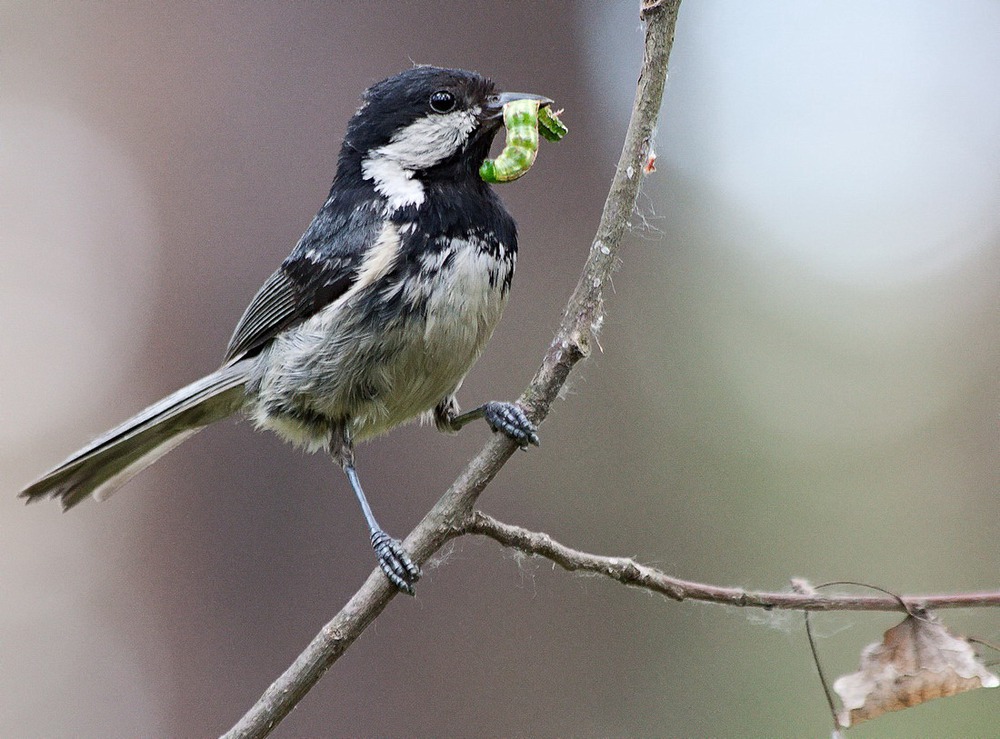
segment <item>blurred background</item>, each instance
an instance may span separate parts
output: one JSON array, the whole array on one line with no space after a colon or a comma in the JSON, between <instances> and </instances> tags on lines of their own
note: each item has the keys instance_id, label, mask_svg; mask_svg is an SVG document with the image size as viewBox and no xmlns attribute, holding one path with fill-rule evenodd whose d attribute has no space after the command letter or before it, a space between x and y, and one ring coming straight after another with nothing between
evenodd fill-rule
<instances>
[{"instance_id":1,"label":"blurred background","mask_svg":"<svg viewBox=\"0 0 1000 739\"><path fill-rule=\"evenodd\" d=\"M16 490L106 428L215 367L246 302L295 243L326 195L345 125L366 85L417 62L477 69L507 88L542 93L564 106L570 137L543 150L529 177L501 189L522 234L519 270L506 317L460 395L463 405L517 396L539 363L585 259L621 145L642 54L636 2L88 3L4 1L0 6L0 594L0 736L210 736L229 728L355 590L374 566L362 520L342 473L324 456L306 456L243 424L221 423L171 454L104 505L89 501L65 516L54 502L24 508ZM634 556L680 577L760 589L784 589L790 577L858 580L909 593L997 589L1000 552L997 361L1000 354L1000 2L703 1L683 4L657 143L657 170L645 183L597 352L578 372L542 430L542 448L515 457L481 499L485 511L593 552ZM414 599L398 598L280 727L274 736L823 736L831 727L799 617L672 602L516 557L490 542L463 538L428 568ZM411 426L360 449L360 472L384 526L403 537L432 505L488 434L480 425L454 438ZM853 736L998 736L998 691L978 691L882 718ZM897 618L842 613L816 619L829 674L856 670L859 652ZM998 613L946 612L955 630L1000 641Z\"/></svg>"}]
</instances>

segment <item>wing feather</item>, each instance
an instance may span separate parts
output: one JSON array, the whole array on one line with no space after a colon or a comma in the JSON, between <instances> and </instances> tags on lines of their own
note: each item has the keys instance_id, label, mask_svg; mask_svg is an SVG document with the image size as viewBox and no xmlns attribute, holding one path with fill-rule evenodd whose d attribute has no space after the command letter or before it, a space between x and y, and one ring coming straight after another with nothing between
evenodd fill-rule
<instances>
[{"instance_id":1,"label":"wing feather","mask_svg":"<svg viewBox=\"0 0 1000 739\"><path fill-rule=\"evenodd\" d=\"M225 354L225 362L244 356L260 346L294 321L298 312L296 295L298 291L295 284L280 267L268 279L257 293L244 313L231 338Z\"/></svg>"},{"instance_id":2,"label":"wing feather","mask_svg":"<svg viewBox=\"0 0 1000 739\"><path fill-rule=\"evenodd\" d=\"M381 217L374 208L359 206L348 199L331 198L316 216L294 250L278 269L263 284L244 313L231 338L225 356L225 362L233 362L257 352L280 332L305 320L343 295L357 279L360 267L381 231Z\"/></svg>"}]
</instances>

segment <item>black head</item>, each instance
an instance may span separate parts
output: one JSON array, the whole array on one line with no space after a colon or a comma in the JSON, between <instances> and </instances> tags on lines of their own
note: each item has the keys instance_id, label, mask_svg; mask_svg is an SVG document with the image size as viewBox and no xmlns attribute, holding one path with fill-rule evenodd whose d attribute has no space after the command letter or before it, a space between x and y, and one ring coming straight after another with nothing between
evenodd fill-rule
<instances>
[{"instance_id":1,"label":"black head","mask_svg":"<svg viewBox=\"0 0 1000 739\"><path fill-rule=\"evenodd\" d=\"M392 139L417 121L428 120L440 121L440 128L460 130L463 126L476 126L490 96L497 94L493 82L477 73L454 69L446 69L429 66L418 66L376 83L364 92L362 105L350 121L344 143L357 151L365 152L387 145ZM500 121L491 127L494 133Z\"/></svg>"},{"instance_id":2,"label":"black head","mask_svg":"<svg viewBox=\"0 0 1000 739\"><path fill-rule=\"evenodd\" d=\"M543 98L525 94L499 93L490 79L473 72L419 65L375 84L364 93L362 105L349 122L339 161L337 180L344 184L353 181L366 183L388 199L391 206L420 205L423 200L422 182L434 179L478 178L478 167L488 155L493 138L502 125L502 105L515 97Z\"/></svg>"}]
</instances>

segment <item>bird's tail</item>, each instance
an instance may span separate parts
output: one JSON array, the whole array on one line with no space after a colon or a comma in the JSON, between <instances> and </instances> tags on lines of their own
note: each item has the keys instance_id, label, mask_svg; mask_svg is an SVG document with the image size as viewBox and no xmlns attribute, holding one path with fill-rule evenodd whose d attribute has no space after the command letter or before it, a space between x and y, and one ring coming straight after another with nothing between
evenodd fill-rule
<instances>
[{"instance_id":1,"label":"bird's tail","mask_svg":"<svg viewBox=\"0 0 1000 739\"><path fill-rule=\"evenodd\" d=\"M248 363L239 362L224 367L166 397L100 437L67 459L19 494L30 502L47 497L59 498L64 508L69 509L91 494L100 500L110 495L134 476L207 425L231 415L243 405Z\"/></svg>"}]
</instances>

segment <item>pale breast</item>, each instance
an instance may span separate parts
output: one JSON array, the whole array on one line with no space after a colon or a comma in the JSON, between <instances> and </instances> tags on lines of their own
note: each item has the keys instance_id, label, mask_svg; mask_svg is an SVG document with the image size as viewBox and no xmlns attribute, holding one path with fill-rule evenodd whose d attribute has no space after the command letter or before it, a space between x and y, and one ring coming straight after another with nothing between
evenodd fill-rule
<instances>
[{"instance_id":1,"label":"pale breast","mask_svg":"<svg viewBox=\"0 0 1000 739\"><path fill-rule=\"evenodd\" d=\"M499 320L506 302L515 257L502 249L489 252L473 240L454 240L443 250L423 254L419 277L412 276L401 284L408 304L422 307L401 336L402 344L384 369L388 401L384 409L388 417L371 418L371 434L376 434L425 412L456 390L484 348Z\"/></svg>"},{"instance_id":2,"label":"pale breast","mask_svg":"<svg viewBox=\"0 0 1000 739\"><path fill-rule=\"evenodd\" d=\"M450 241L420 255L407 269L390 271L393 258L376 277L358 281L362 285L299 326L284 332L261 358L261 376L255 384L260 405L256 416L260 424L274 428L290 438L285 427L294 419L322 417L336 424L349 422L356 440L378 435L429 410L456 390L488 341L504 309L514 266L514 254L496 244L490 249L471 239Z\"/></svg>"}]
</instances>

